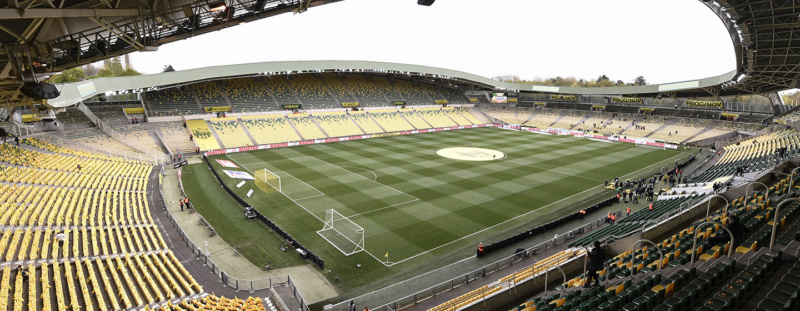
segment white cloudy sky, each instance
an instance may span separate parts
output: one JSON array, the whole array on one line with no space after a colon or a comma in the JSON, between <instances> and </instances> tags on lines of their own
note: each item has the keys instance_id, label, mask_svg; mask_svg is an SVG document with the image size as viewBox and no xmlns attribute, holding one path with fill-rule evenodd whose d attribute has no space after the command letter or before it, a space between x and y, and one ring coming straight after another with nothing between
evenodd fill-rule
<instances>
[{"instance_id":1,"label":"white cloudy sky","mask_svg":"<svg viewBox=\"0 0 800 311\"><path fill-rule=\"evenodd\" d=\"M464 71L488 77L511 74L524 78L566 76L594 78L604 74L615 80L630 82L638 75L644 75L649 83L666 83L719 75L735 69L735 59L731 41L722 23L710 10L697 0L489 0L438 0L430 7L418 6L415 0L346 0L342 2L315 7L302 14L285 14L162 46L159 51L132 54L132 63L142 73L159 73L167 63L179 70L224 64L296 60L363 60L395 62L433 66Z\"/></svg>"}]
</instances>

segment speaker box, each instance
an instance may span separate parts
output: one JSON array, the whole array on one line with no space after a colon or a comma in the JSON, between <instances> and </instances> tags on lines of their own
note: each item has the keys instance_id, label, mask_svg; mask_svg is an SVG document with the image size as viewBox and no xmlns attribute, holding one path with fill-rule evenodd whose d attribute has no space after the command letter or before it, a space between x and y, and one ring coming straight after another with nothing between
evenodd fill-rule
<instances>
[{"instance_id":1,"label":"speaker box","mask_svg":"<svg viewBox=\"0 0 800 311\"><path fill-rule=\"evenodd\" d=\"M24 82L23 86L20 88L20 92L25 95L29 97L41 99L50 99L58 97L60 93L55 85L47 83L41 82Z\"/></svg>"},{"instance_id":2,"label":"speaker box","mask_svg":"<svg viewBox=\"0 0 800 311\"><path fill-rule=\"evenodd\" d=\"M418 0L418 3L419 5L430 6L436 1L434 0Z\"/></svg>"}]
</instances>

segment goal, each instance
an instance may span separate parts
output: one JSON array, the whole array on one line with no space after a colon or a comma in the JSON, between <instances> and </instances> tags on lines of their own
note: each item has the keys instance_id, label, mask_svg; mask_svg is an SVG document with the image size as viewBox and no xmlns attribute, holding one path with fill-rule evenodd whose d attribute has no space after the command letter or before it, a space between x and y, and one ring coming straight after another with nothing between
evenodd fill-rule
<instances>
[{"instance_id":1,"label":"goal","mask_svg":"<svg viewBox=\"0 0 800 311\"><path fill-rule=\"evenodd\" d=\"M260 189L267 193L282 192L281 183L281 178L277 175L266 169L262 169L254 172L255 182L256 186Z\"/></svg>"},{"instance_id":2,"label":"goal","mask_svg":"<svg viewBox=\"0 0 800 311\"><path fill-rule=\"evenodd\" d=\"M339 250L346 256L349 256L364 251L364 229L346 217L342 215L333 209L326 210L326 216L323 229L316 232L321 236Z\"/></svg>"}]
</instances>

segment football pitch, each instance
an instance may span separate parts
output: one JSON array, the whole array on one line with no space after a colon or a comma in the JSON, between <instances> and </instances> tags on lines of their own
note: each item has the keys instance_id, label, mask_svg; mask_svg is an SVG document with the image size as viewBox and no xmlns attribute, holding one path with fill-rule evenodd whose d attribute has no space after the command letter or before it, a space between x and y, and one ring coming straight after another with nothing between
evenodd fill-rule
<instances>
[{"instance_id":1,"label":"football pitch","mask_svg":"<svg viewBox=\"0 0 800 311\"><path fill-rule=\"evenodd\" d=\"M248 188L254 189L254 195L246 200L257 209L329 263L345 258L344 242L317 232L323 228L327 210L333 209L364 229L364 251L351 256L388 266L431 259L448 253L459 247L493 242L491 238L504 231L521 226L533 227L546 221L539 214L577 211L581 206L565 207L565 203L581 196L601 194L603 180L636 176L646 170L655 171L681 157L685 152L636 146L632 144L601 142L568 136L553 136L490 128L480 128L254 151L208 157L226 184L243 197ZM267 193L251 185L236 189L237 180L224 175L221 169L253 172L266 169L280 177L282 192ZM440 149L470 146L498 151L505 155L481 161L456 160L436 154ZM240 168L223 168L215 159L234 161Z\"/></svg>"}]
</instances>

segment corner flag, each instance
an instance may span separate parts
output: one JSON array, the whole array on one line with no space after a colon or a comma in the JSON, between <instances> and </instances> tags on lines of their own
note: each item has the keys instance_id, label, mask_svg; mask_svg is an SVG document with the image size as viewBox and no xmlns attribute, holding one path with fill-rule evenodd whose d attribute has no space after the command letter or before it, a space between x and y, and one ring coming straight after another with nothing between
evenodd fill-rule
<instances>
[{"instance_id":1,"label":"corner flag","mask_svg":"<svg viewBox=\"0 0 800 311\"><path fill-rule=\"evenodd\" d=\"M389 254L389 253L387 252L385 256L387 259Z\"/></svg>"}]
</instances>

